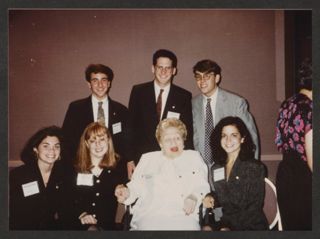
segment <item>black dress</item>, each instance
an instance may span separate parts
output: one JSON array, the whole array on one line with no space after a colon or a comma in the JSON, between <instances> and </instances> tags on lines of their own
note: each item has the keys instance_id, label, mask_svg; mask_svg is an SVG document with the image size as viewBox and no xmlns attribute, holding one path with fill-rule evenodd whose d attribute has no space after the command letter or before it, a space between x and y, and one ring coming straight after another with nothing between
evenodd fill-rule
<instances>
[{"instance_id":1,"label":"black dress","mask_svg":"<svg viewBox=\"0 0 320 239\"><path fill-rule=\"evenodd\" d=\"M283 155L283 159L279 164L276 177L276 184L279 207L283 228L285 230L312 230L312 172L308 166L305 148L304 149L305 136L312 128L312 116L313 102L306 96L302 94L297 94L283 102L280 108L276 129L276 137L275 142L279 150Z\"/></svg>"},{"instance_id":2,"label":"black dress","mask_svg":"<svg viewBox=\"0 0 320 239\"><path fill-rule=\"evenodd\" d=\"M65 202L63 198L65 185L64 184L64 170L60 161L55 162L46 188L36 161L29 164L23 165L15 169L10 172L9 186L10 190L9 197L9 226L10 230L55 230L62 229L63 227L62 219L65 207ZM30 189L29 194L26 187L29 183L33 184L28 188Z\"/></svg>"}]
</instances>

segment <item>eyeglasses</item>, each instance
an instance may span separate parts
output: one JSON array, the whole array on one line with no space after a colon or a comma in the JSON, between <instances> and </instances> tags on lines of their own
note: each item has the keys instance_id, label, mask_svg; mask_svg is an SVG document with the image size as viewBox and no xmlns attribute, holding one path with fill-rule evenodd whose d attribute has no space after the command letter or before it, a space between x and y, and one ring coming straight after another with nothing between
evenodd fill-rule
<instances>
[{"instance_id":1,"label":"eyeglasses","mask_svg":"<svg viewBox=\"0 0 320 239\"><path fill-rule=\"evenodd\" d=\"M199 82L202 80L207 81L213 76L214 76L214 74L212 71L211 73L195 74L195 76L194 76L196 81Z\"/></svg>"},{"instance_id":2,"label":"eyeglasses","mask_svg":"<svg viewBox=\"0 0 320 239\"><path fill-rule=\"evenodd\" d=\"M155 66L156 70L161 71L166 71L164 72L170 71L174 68L171 66L162 67L164 66L156 66L158 65Z\"/></svg>"}]
</instances>

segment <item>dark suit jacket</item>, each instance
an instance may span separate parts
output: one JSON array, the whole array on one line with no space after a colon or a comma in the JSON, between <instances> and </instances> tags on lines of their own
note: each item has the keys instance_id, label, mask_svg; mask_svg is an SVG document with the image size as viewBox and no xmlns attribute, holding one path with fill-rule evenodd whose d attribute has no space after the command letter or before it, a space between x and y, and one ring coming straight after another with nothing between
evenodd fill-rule
<instances>
[{"instance_id":1,"label":"dark suit jacket","mask_svg":"<svg viewBox=\"0 0 320 239\"><path fill-rule=\"evenodd\" d=\"M223 215L221 220L223 225L225 225L231 228L231 230L267 230L268 226L267 220L263 212L263 208L265 192L265 184L264 180L265 174L265 167L261 162L253 159L252 160L242 161L238 158L235 162L228 181L224 180L215 181L214 176L214 170L221 167L219 164L214 164L211 169L213 179L211 183L216 191L212 194L222 207Z\"/></svg>"},{"instance_id":2,"label":"dark suit jacket","mask_svg":"<svg viewBox=\"0 0 320 239\"><path fill-rule=\"evenodd\" d=\"M67 205L67 201L65 197L66 187L64 180L64 174L65 176L64 168L60 161L57 161L54 165L46 188L36 161L31 163L21 166L10 171L10 194L9 198L10 200L9 204L10 208L9 222L11 230L52 230L65 229L65 224L62 220L66 212ZM39 192L25 197L23 193L22 185L37 181Z\"/></svg>"},{"instance_id":3,"label":"dark suit jacket","mask_svg":"<svg viewBox=\"0 0 320 239\"><path fill-rule=\"evenodd\" d=\"M130 97L129 103L130 123L130 127L132 130L132 144L134 152L133 157L134 161L138 162L143 153L160 150L160 148L156 139L155 134L156 128L159 122L157 118L154 81L149 82L133 86ZM192 113L191 101L192 95L190 92L175 85L171 83L171 85L167 100L162 117L162 119L167 118L168 111L179 113L180 117L179 119L183 121L187 128L187 139L185 143L185 149L193 149L193 141L192 143L193 136Z\"/></svg>"},{"instance_id":4,"label":"dark suit jacket","mask_svg":"<svg viewBox=\"0 0 320 239\"><path fill-rule=\"evenodd\" d=\"M94 121L92 105L91 96L75 101L70 104L65 117L62 128L63 130L66 143L71 158L74 158L79 144L79 141L84 129L91 123ZM109 96L109 115L108 128L111 132L115 150L120 155L122 160L127 160L127 150L130 134L128 130L128 109L124 105L112 100ZM113 124L121 122L122 131L118 133L114 134L113 131Z\"/></svg>"}]
</instances>

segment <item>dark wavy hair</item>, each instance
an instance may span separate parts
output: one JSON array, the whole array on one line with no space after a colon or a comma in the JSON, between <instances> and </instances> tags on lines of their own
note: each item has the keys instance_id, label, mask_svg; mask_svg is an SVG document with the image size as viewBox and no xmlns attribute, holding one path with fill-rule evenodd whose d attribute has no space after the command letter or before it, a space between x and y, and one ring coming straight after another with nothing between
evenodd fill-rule
<instances>
[{"instance_id":1,"label":"dark wavy hair","mask_svg":"<svg viewBox=\"0 0 320 239\"><path fill-rule=\"evenodd\" d=\"M162 57L169 58L172 62L172 67L175 68L177 67L177 58L175 54L171 51L166 49L160 49L156 51L153 55L152 62L153 60L153 63L154 67L157 63L158 58Z\"/></svg>"},{"instance_id":2,"label":"dark wavy hair","mask_svg":"<svg viewBox=\"0 0 320 239\"><path fill-rule=\"evenodd\" d=\"M213 72L216 76L218 73L221 77L221 68L216 62L209 59L203 59L205 60L198 61L193 67L193 72L195 75L196 71L198 71L204 73L209 73Z\"/></svg>"},{"instance_id":3,"label":"dark wavy hair","mask_svg":"<svg viewBox=\"0 0 320 239\"><path fill-rule=\"evenodd\" d=\"M57 137L60 143L60 149L61 147L60 156L62 159L64 156L63 138L63 134L61 128L56 126L48 126L50 127L46 127L42 128L35 133L26 143L20 154L20 158L25 164L29 164L32 163L37 160L37 157L33 149L34 148L38 148L38 147L42 141L44 139L49 136L53 136Z\"/></svg>"},{"instance_id":4,"label":"dark wavy hair","mask_svg":"<svg viewBox=\"0 0 320 239\"><path fill-rule=\"evenodd\" d=\"M299 89L303 89L312 90L312 63L311 59L307 58L303 60L303 61L299 67L298 72L298 79Z\"/></svg>"},{"instance_id":5,"label":"dark wavy hair","mask_svg":"<svg viewBox=\"0 0 320 239\"><path fill-rule=\"evenodd\" d=\"M86 81L90 82L91 78L91 73L96 73L94 74L101 73L102 73L106 75L108 79L108 81L112 82L113 78L114 78L114 74L111 68L102 64L91 64L86 68L85 73Z\"/></svg>"},{"instance_id":6,"label":"dark wavy hair","mask_svg":"<svg viewBox=\"0 0 320 239\"><path fill-rule=\"evenodd\" d=\"M212 146L213 152L214 162L223 166L227 163L227 154L223 148L222 149L221 143L222 131L225 126L229 126L230 125L235 126L238 130L241 136L241 138L244 138L244 142L241 145L241 147L238 158L241 160L249 160L254 158L255 148L252 138L249 131L243 121L238 117L233 117L229 116L231 117L226 117L221 120L216 126L212 135Z\"/></svg>"}]
</instances>

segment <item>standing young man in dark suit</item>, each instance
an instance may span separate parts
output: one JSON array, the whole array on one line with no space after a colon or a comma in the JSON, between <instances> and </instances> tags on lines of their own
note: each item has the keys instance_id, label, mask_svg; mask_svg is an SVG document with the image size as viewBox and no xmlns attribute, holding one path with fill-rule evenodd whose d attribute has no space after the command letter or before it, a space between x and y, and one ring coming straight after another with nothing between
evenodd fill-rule
<instances>
[{"instance_id":1,"label":"standing young man in dark suit","mask_svg":"<svg viewBox=\"0 0 320 239\"><path fill-rule=\"evenodd\" d=\"M192 95L189 91L177 86L172 83L173 78L177 72L177 57L172 51L161 49L155 52L153 56L153 64L151 69L154 76L153 81L148 82L133 86L130 97L129 103L130 123L130 127L132 130L132 148L135 149L131 159L135 160L128 163L128 171L133 172L135 165L139 160L142 154L151 151L160 150L155 135L156 128L160 120L167 118L174 117L183 121L187 128L187 139L185 145L187 149L193 149L193 144L192 139L193 135L192 116L192 110L191 103Z\"/></svg>"},{"instance_id":2,"label":"standing young man in dark suit","mask_svg":"<svg viewBox=\"0 0 320 239\"><path fill-rule=\"evenodd\" d=\"M128 109L123 105L111 99L108 95L114 75L113 70L103 64L90 64L85 71L85 75L88 86L91 91L91 95L89 97L71 102L68 109L62 126L67 147L72 159L75 157L81 135L88 124L98 121L105 125L111 132L115 150L120 155L122 163L127 160L127 147L129 143L128 120Z\"/></svg>"}]
</instances>

